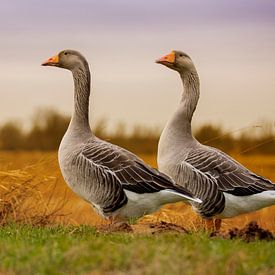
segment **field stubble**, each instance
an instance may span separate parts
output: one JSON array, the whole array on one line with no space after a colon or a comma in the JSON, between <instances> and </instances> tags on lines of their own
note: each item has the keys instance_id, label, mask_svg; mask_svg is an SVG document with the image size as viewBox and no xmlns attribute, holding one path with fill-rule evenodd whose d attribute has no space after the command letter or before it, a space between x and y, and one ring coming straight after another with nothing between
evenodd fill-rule
<instances>
[{"instance_id":1,"label":"field stubble","mask_svg":"<svg viewBox=\"0 0 275 275\"><path fill-rule=\"evenodd\" d=\"M69 224L76 225L82 224L98 226L107 222L100 218L92 209L89 204L76 196L66 185L61 175L58 165L56 152L0 152L0 224L12 221L43 225L55 223L67 225ZM154 214L146 216L139 220L139 224L165 221L179 225L191 230L199 230L203 225L202 220L192 211L191 207L181 203L171 205L167 205ZM222 229L226 230L233 227L242 227L249 222L253 220L257 221L260 226L275 232L275 205L250 214L224 220L222 224ZM275 156L246 156L234 155L238 160L253 171L274 181L275 181ZM140 157L156 168L156 155L141 155Z\"/></svg>"}]
</instances>

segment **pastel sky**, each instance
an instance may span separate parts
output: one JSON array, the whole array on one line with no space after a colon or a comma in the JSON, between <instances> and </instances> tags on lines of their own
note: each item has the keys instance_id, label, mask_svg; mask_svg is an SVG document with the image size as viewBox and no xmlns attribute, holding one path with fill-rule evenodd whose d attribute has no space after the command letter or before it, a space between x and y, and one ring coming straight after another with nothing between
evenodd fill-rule
<instances>
[{"instance_id":1,"label":"pastel sky","mask_svg":"<svg viewBox=\"0 0 275 275\"><path fill-rule=\"evenodd\" d=\"M141 0L137 1L121 0L60 0L56 1L24 0L2 0L0 11L1 52L0 75L0 123L13 118L28 124L34 111L41 107L52 107L67 114L71 113L73 97L72 77L68 71L41 67L41 62L61 50L68 48L79 50L89 61L92 74L91 122L94 122L105 116L111 126L123 120L130 127L137 124L163 127L177 105L181 91L181 83L177 73L154 63L155 59L175 49L183 50L191 56L196 65L201 81L201 98L194 118L196 126L206 122L219 123L227 129L236 129L252 125L263 118L275 122L275 0L209 0L205 1L161 0Z\"/></svg>"}]
</instances>

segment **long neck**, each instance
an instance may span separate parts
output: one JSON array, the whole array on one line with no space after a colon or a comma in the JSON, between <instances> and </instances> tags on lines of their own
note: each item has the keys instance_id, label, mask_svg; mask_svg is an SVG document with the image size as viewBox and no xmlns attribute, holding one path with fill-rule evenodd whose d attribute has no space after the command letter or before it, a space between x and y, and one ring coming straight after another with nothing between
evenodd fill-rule
<instances>
[{"instance_id":1,"label":"long neck","mask_svg":"<svg viewBox=\"0 0 275 275\"><path fill-rule=\"evenodd\" d=\"M171 161L173 163L181 158L182 154L188 151L189 144L195 141L192 134L191 125L192 117L194 112L196 108L199 97L199 78L195 68L192 71L180 73L183 85L183 90L180 102L175 112L166 125L162 133L159 141L158 150L158 164L160 168L164 171L168 172L166 164ZM187 147L186 150L183 150L184 147ZM175 156L175 151L177 153Z\"/></svg>"},{"instance_id":2,"label":"long neck","mask_svg":"<svg viewBox=\"0 0 275 275\"><path fill-rule=\"evenodd\" d=\"M75 69L77 70L72 71L73 75L74 83L74 110L73 115L71 121L71 125L78 128L85 128L90 129L89 124L89 107L90 85L90 72L88 66L84 66L86 67L82 67Z\"/></svg>"},{"instance_id":3,"label":"long neck","mask_svg":"<svg viewBox=\"0 0 275 275\"><path fill-rule=\"evenodd\" d=\"M193 137L192 134L191 123L194 111L195 111L199 97L199 78L197 73L194 68L194 70L187 72L183 72L179 74L182 80L183 86L183 90L180 102L178 107L169 123L175 131L174 136L182 140L183 139L189 139Z\"/></svg>"},{"instance_id":4,"label":"long neck","mask_svg":"<svg viewBox=\"0 0 275 275\"><path fill-rule=\"evenodd\" d=\"M194 70L195 71L180 73L183 85L183 90L179 108L181 109L182 115L182 119L189 122L191 125L192 118L198 102L200 93L200 84L198 75L196 71Z\"/></svg>"}]
</instances>

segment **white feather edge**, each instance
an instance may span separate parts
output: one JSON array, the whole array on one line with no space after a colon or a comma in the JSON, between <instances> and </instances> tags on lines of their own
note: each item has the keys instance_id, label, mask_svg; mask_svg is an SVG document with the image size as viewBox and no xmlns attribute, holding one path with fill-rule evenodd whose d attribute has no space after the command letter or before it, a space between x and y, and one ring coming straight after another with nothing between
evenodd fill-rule
<instances>
[{"instance_id":1,"label":"white feather edge","mask_svg":"<svg viewBox=\"0 0 275 275\"><path fill-rule=\"evenodd\" d=\"M202 203L202 200L198 198L193 198L187 195L185 195L171 189L167 189L163 191L166 191L173 194L177 195L191 201L199 203Z\"/></svg>"},{"instance_id":2,"label":"white feather edge","mask_svg":"<svg viewBox=\"0 0 275 275\"><path fill-rule=\"evenodd\" d=\"M145 193L141 194L126 190L124 190L128 200L127 204L113 213L113 215L122 217L126 218L135 217L140 217L147 214L150 214L156 211L160 208L165 204L169 203L173 203L183 201L190 201L201 202L201 199L193 198L170 189L166 189L158 192L149 193Z\"/></svg>"}]
</instances>

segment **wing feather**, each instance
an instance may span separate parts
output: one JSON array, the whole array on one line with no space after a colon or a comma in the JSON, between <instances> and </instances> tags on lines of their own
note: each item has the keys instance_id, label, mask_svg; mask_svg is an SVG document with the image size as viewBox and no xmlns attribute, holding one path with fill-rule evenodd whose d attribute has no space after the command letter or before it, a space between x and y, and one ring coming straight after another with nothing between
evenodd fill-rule
<instances>
[{"instance_id":1,"label":"wing feather","mask_svg":"<svg viewBox=\"0 0 275 275\"><path fill-rule=\"evenodd\" d=\"M133 154L115 145L108 143L96 138L92 138L84 146L77 162L78 166L86 167L89 166L88 170L99 180L96 191L97 192L98 204L101 205L105 212L113 211L119 208L128 201L125 192L122 190L127 190L138 193L152 193L167 189L173 190L188 197L193 198L193 195L184 187L176 185L172 179L147 165L140 159Z\"/></svg>"},{"instance_id":2,"label":"wing feather","mask_svg":"<svg viewBox=\"0 0 275 275\"><path fill-rule=\"evenodd\" d=\"M193 204L198 212L204 217L211 217L218 214L222 212L225 206L225 199L222 191L219 190L216 179L207 173L203 173L190 164L184 161L180 165L177 169L178 171L173 174L178 176L175 177L175 181L193 192L194 195L202 200L201 204Z\"/></svg>"},{"instance_id":3,"label":"wing feather","mask_svg":"<svg viewBox=\"0 0 275 275\"><path fill-rule=\"evenodd\" d=\"M218 186L221 191L229 193L238 196L243 196L255 194L263 191L270 190L275 190L275 185L270 181L264 178L257 175L250 171L230 157L222 152L214 148L208 147L202 147L196 149L189 153L185 161L190 164L195 168L199 170L204 173L208 173L212 175L216 180Z\"/></svg>"}]
</instances>

